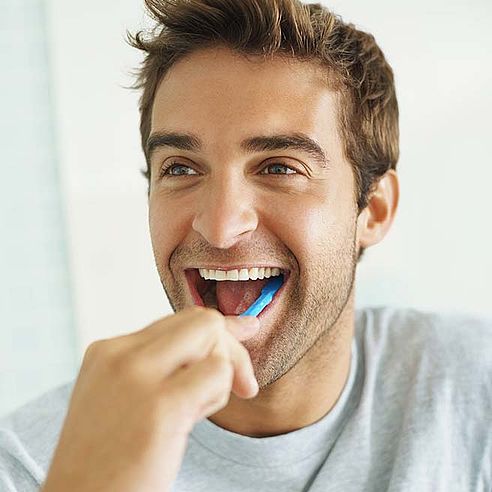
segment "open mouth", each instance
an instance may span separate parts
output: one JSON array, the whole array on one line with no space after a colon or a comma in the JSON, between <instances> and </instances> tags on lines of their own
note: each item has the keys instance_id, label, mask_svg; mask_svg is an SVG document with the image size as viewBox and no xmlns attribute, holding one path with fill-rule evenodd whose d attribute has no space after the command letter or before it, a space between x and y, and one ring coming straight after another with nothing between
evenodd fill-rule
<instances>
[{"instance_id":1,"label":"open mouth","mask_svg":"<svg viewBox=\"0 0 492 492\"><path fill-rule=\"evenodd\" d=\"M208 280L202 277L198 269L193 268L191 269L186 269L185 273L192 298L195 305L213 308L218 310L225 315L239 315L248 309L256 300L260 294L262 287L273 277L256 280L226 280L222 281L212 280ZM272 300L262 311L258 316L259 317L272 307L275 302L280 296L286 285L290 275L290 271L281 269L280 273L283 278L283 283L281 287L275 294ZM218 287L220 291L218 294Z\"/></svg>"}]
</instances>

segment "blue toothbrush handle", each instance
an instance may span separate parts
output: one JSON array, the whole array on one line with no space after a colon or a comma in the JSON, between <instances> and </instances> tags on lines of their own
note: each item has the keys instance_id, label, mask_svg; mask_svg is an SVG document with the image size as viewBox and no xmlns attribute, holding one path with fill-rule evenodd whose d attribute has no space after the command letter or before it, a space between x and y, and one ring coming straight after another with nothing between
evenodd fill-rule
<instances>
[{"instance_id":1,"label":"blue toothbrush handle","mask_svg":"<svg viewBox=\"0 0 492 492\"><path fill-rule=\"evenodd\" d=\"M238 316L256 316L271 302L273 298L273 294L268 294L264 296L261 296L245 311Z\"/></svg>"},{"instance_id":2,"label":"blue toothbrush handle","mask_svg":"<svg viewBox=\"0 0 492 492\"><path fill-rule=\"evenodd\" d=\"M238 316L256 316L272 301L275 294L280 288L283 283L283 275L272 278L265 286L264 286L259 297L256 300L249 308Z\"/></svg>"}]
</instances>

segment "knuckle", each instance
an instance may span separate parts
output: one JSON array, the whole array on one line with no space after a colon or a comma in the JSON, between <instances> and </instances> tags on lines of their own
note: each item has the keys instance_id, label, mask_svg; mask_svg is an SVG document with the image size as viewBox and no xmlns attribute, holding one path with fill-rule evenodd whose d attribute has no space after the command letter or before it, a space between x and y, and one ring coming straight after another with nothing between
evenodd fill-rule
<instances>
[{"instance_id":1,"label":"knuckle","mask_svg":"<svg viewBox=\"0 0 492 492\"><path fill-rule=\"evenodd\" d=\"M88 358L94 357L99 351L101 346L101 342L99 341L94 341L87 346L85 353L85 357Z\"/></svg>"},{"instance_id":2,"label":"knuckle","mask_svg":"<svg viewBox=\"0 0 492 492\"><path fill-rule=\"evenodd\" d=\"M82 369L90 371L95 371L100 374L114 373L118 363L119 355L117 344L116 344L110 339L103 339L92 342L87 348L84 355L82 363Z\"/></svg>"},{"instance_id":3,"label":"knuckle","mask_svg":"<svg viewBox=\"0 0 492 492\"><path fill-rule=\"evenodd\" d=\"M107 354L108 350L108 344L106 339L100 339L102 340L97 340L90 343L85 352L84 359L86 361L90 361L99 359Z\"/></svg>"},{"instance_id":4,"label":"knuckle","mask_svg":"<svg viewBox=\"0 0 492 492\"><path fill-rule=\"evenodd\" d=\"M194 305L187 308L180 313L177 314L187 314L189 317L194 318L202 316L207 310L209 309L203 306Z\"/></svg>"},{"instance_id":5,"label":"knuckle","mask_svg":"<svg viewBox=\"0 0 492 492\"><path fill-rule=\"evenodd\" d=\"M221 313L214 309L208 308L202 308L201 312L200 313L201 318L208 324L216 326L221 326L219 325L225 324L224 316Z\"/></svg>"},{"instance_id":6,"label":"knuckle","mask_svg":"<svg viewBox=\"0 0 492 492\"><path fill-rule=\"evenodd\" d=\"M197 313L205 311L207 308L204 306L194 305L187 308L188 311L193 313Z\"/></svg>"},{"instance_id":7,"label":"knuckle","mask_svg":"<svg viewBox=\"0 0 492 492\"><path fill-rule=\"evenodd\" d=\"M173 336L175 336L185 330L188 332L189 336L193 336L194 333L205 331L213 340L219 337L221 333L225 331L225 324L226 322L224 316L218 311L214 309L201 306L194 306L189 308L191 316L188 322L183 323L183 324L175 329Z\"/></svg>"},{"instance_id":8,"label":"knuckle","mask_svg":"<svg viewBox=\"0 0 492 492\"><path fill-rule=\"evenodd\" d=\"M117 340L106 339L94 342L89 346L86 352L86 356L92 366L106 374L111 374L112 377L129 382L136 381L141 381L143 370L141 357L139 355L139 351L134 349L124 350L118 345Z\"/></svg>"},{"instance_id":9,"label":"knuckle","mask_svg":"<svg viewBox=\"0 0 492 492\"><path fill-rule=\"evenodd\" d=\"M230 392L223 392L215 398L207 402L203 405L201 409L200 414L208 416L226 407L230 399Z\"/></svg>"}]
</instances>

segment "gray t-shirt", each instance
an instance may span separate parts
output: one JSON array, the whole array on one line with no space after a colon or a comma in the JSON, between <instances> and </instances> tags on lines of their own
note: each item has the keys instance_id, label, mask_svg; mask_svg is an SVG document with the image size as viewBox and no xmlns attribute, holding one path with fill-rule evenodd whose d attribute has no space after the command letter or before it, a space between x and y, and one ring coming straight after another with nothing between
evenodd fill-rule
<instances>
[{"instance_id":1,"label":"gray t-shirt","mask_svg":"<svg viewBox=\"0 0 492 492\"><path fill-rule=\"evenodd\" d=\"M380 307L357 310L350 373L342 393L332 410L317 422L296 431L274 437L252 438L227 431L204 419L196 424L189 439L183 463L172 492L224 491L285 492L312 492L399 491L418 492L492 492L492 321L466 315L453 315ZM0 492L28 492L38 490L46 475L61 428L74 382L72 381L23 406L0 421Z\"/></svg>"}]
</instances>

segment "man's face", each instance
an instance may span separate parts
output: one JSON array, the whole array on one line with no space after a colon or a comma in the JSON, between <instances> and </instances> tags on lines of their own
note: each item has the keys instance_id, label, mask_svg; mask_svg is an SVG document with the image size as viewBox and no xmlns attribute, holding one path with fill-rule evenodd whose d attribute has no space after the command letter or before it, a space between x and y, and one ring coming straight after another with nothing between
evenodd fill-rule
<instances>
[{"instance_id":1,"label":"man's face","mask_svg":"<svg viewBox=\"0 0 492 492\"><path fill-rule=\"evenodd\" d=\"M152 153L149 210L150 233L158 272L171 306L176 312L194 304L185 275L185 269L204 265L261 264L279 265L291 271L284 291L262 320L259 333L243 343L249 351L260 387L271 384L293 367L323 333L327 333L339 317L352 291L357 253L354 180L350 164L345 160L337 128L336 96L327 87L321 76L323 72L311 64L277 59L266 62L243 59L224 48L197 51L175 64L157 89L153 109L151 135L160 132L192 133L201 140L201 150L194 151L165 146L157 146ZM249 152L240 146L242 140L255 136L302 134L317 142L329 160L325 169L308 151L292 148ZM171 172L160 177L160 170L171 163L175 165Z\"/></svg>"}]
</instances>

